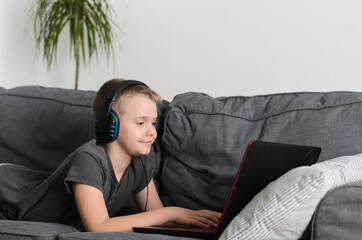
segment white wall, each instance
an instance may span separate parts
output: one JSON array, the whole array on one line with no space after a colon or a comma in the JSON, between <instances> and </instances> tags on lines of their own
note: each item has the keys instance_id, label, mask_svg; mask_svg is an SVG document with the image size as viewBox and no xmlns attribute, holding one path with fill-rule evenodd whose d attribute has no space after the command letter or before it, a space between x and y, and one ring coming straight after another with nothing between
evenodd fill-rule
<instances>
[{"instance_id":1,"label":"white wall","mask_svg":"<svg viewBox=\"0 0 362 240\"><path fill-rule=\"evenodd\" d=\"M362 1L358 0L122 0L112 0L112 5L116 9L118 21L124 32L120 38L121 45L116 54L116 67L106 61L102 55L98 63L94 60L88 68L82 68L80 74L80 89L97 90L103 82L113 77L142 80L161 94L165 99L170 100L177 94L188 91L204 92L214 96L241 95L251 95L295 91L326 91L339 90L362 91ZM41 57L36 50L29 10L34 1L24 0L0 0L0 86L9 88L21 85L40 85L56 87L73 88L74 82L74 64L69 51L68 36L63 34L58 55L57 66L47 71Z\"/></svg>"}]
</instances>

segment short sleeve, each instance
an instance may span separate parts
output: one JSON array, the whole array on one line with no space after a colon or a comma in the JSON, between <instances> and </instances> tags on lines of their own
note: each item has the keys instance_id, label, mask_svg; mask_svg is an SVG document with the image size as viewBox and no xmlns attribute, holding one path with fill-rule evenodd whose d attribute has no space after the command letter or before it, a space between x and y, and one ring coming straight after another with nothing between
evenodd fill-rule
<instances>
[{"instance_id":1,"label":"short sleeve","mask_svg":"<svg viewBox=\"0 0 362 240\"><path fill-rule=\"evenodd\" d=\"M138 168L137 174L138 176L138 182L137 186L135 190L135 193L137 193L141 191L148 185L152 178L153 174L153 172L145 158L141 157L140 157L136 159L135 168Z\"/></svg>"},{"instance_id":2,"label":"short sleeve","mask_svg":"<svg viewBox=\"0 0 362 240\"><path fill-rule=\"evenodd\" d=\"M71 183L73 182L89 185L98 189L102 191L102 188L104 180L104 176L102 168L100 163L95 157L90 154L86 152L82 152L75 156L71 163L69 170L64 180L64 183L66 186L69 194L73 195Z\"/></svg>"}]
</instances>

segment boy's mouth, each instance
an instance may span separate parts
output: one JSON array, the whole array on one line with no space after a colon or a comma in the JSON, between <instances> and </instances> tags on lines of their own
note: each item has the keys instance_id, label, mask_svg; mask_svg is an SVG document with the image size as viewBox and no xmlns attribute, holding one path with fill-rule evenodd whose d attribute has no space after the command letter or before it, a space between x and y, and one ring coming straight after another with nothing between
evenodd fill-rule
<instances>
[{"instance_id":1,"label":"boy's mouth","mask_svg":"<svg viewBox=\"0 0 362 240\"><path fill-rule=\"evenodd\" d=\"M146 145L151 146L153 144L153 140L149 141L142 141L140 142Z\"/></svg>"}]
</instances>

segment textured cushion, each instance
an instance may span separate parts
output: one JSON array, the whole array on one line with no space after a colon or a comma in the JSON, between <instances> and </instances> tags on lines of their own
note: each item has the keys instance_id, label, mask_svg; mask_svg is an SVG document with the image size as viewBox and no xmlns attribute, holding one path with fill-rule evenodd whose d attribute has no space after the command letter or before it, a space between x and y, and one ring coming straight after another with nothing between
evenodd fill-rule
<instances>
[{"instance_id":1,"label":"textured cushion","mask_svg":"<svg viewBox=\"0 0 362 240\"><path fill-rule=\"evenodd\" d=\"M93 130L94 123L92 113L92 103L96 92L86 91L79 91L67 89L47 88L36 86L27 86L10 89L0 92L0 162L9 162L44 171L53 171L65 157L83 143L94 137Z\"/></svg>"},{"instance_id":2,"label":"textured cushion","mask_svg":"<svg viewBox=\"0 0 362 240\"><path fill-rule=\"evenodd\" d=\"M69 233L61 234L58 239L61 240L78 240L82 239L87 240L174 240L193 240L194 238L172 237L172 236L153 234L146 234L131 232L126 232L118 233L114 232L102 233L78 232L74 232L76 233Z\"/></svg>"},{"instance_id":3,"label":"textured cushion","mask_svg":"<svg viewBox=\"0 0 362 240\"><path fill-rule=\"evenodd\" d=\"M307 227L318 204L322 197L332 188L351 182L358 180L362 180L362 153L361 155L341 157L316 164L310 167L302 167L291 170L277 180L271 183L263 190L258 194L252 200L233 220L221 235L220 240L233 239L299 239ZM319 239L351 239L349 238L336 238L336 235L330 235ZM328 220L334 222L332 215Z\"/></svg>"},{"instance_id":4,"label":"textured cushion","mask_svg":"<svg viewBox=\"0 0 362 240\"><path fill-rule=\"evenodd\" d=\"M362 181L358 181L338 187L327 193L318 206L315 213L312 224L312 239L337 239L360 240L362 235L362 200Z\"/></svg>"},{"instance_id":5,"label":"textured cushion","mask_svg":"<svg viewBox=\"0 0 362 240\"><path fill-rule=\"evenodd\" d=\"M0 220L0 239L13 240L31 240L35 239L42 240L53 240L58 239L57 236L62 233L72 232L76 232L79 230L73 227L59 224L50 223L32 222L20 221L16 221Z\"/></svg>"},{"instance_id":6,"label":"textured cushion","mask_svg":"<svg viewBox=\"0 0 362 240\"><path fill-rule=\"evenodd\" d=\"M165 159L162 182L164 187L162 194L162 199L166 205L176 205L195 209L206 208L220 211L225 204L237 170L248 143L251 139L298 144L321 146L323 150L320 157L320 161L343 155L351 155L362 152L362 127L362 93L340 92L329 93L301 93L279 94L250 97L239 97L213 98L205 94L197 93L187 93L176 96L170 104L165 117L164 127L163 142L165 149Z\"/></svg>"}]
</instances>

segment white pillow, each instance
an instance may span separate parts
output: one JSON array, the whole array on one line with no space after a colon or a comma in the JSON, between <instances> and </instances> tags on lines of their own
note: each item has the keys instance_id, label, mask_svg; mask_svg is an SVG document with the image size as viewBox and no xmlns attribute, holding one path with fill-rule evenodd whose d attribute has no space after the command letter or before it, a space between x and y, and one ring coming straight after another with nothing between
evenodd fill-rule
<instances>
[{"instance_id":1,"label":"white pillow","mask_svg":"<svg viewBox=\"0 0 362 240\"><path fill-rule=\"evenodd\" d=\"M297 239L301 237L303 232L309 224L316 207L320 200L331 188L353 181L362 180L362 154L359 155L342 157L318 163L308 167L301 167L293 169L275 181L271 183L254 197L242 211L237 215L220 236L219 240L234 239Z\"/></svg>"},{"instance_id":2,"label":"white pillow","mask_svg":"<svg viewBox=\"0 0 362 240\"><path fill-rule=\"evenodd\" d=\"M315 167L323 170L329 174L333 180L335 187L354 181L358 181L362 179L362 153L352 156L344 156L340 157L330 160L318 163L313 165Z\"/></svg>"}]
</instances>

